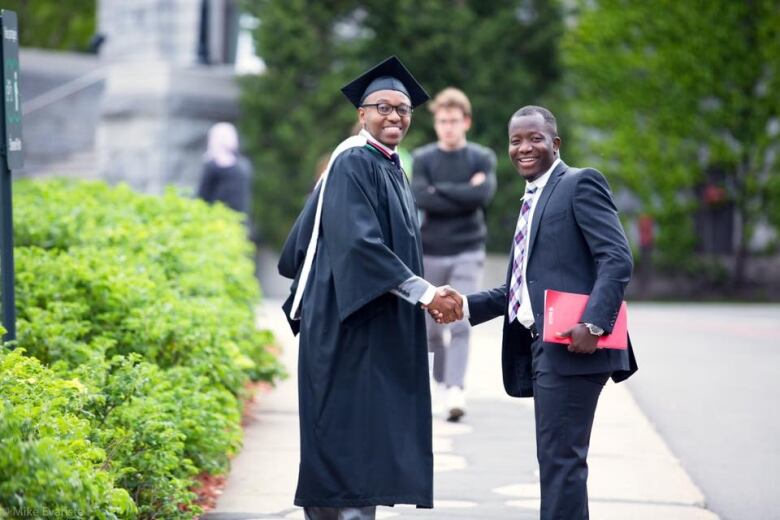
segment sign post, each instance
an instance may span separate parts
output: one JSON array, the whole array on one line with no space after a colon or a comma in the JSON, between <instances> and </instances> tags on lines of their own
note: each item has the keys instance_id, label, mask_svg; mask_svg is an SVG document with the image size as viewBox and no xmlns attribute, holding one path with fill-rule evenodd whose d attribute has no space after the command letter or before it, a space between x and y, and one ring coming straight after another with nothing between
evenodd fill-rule
<instances>
[{"instance_id":1,"label":"sign post","mask_svg":"<svg viewBox=\"0 0 780 520\"><path fill-rule=\"evenodd\" d=\"M18 26L16 12L0 9L0 41L2 46L1 61L3 91L2 116L0 120L3 127L1 136L3 140L0 146L0 291L2 295L2 323L7 332L3 338L7 342L16 338L14 271L11 169L20 169L23 165L23 151L21 121L21 102L19 89Z\"/></svg>"}]
</instances>

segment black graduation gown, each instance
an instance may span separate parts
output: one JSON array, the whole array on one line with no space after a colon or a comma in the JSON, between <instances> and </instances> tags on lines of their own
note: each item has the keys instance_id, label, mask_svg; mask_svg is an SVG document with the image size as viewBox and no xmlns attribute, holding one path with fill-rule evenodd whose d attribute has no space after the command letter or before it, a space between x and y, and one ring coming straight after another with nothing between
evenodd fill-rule
<instances>
[{"instance_id":1,"label":"black graduation gown","mask_svg":"<svg viewBox=\"0 0 780 520\"><path fill-rule=\"evenodd\" d=\"M300 322L292 322L294 331L300 328L298 369L301 458L295 504L299 506L346 507L403 504L432 508L433 466L430 397L424 310L388 292L415 274L422 276L422 254L414 201L406 177L391 161L369 147L347 149L336 160L329 175L323 203L321 230L317 251L301 305ZM311 233L319 191L314 191L285 243L279 265L280 274L289 278L298 276ZM284 307L289 312L292 294Z\"/></svg>"}]
</instances>

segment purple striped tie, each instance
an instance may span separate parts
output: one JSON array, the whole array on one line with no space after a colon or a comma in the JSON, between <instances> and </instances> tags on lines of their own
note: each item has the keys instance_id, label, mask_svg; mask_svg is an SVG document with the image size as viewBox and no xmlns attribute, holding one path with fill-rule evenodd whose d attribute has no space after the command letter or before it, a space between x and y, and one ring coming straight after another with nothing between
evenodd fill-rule
<instances>
[{"instance_id":1,"label":"purple striped tie","mask_svg":"<svg viewBox=\"0 0 780 520\"><path fill-rule=\"evenodd\" d=\"M521 305L522 295L523 267L527 244L526 236L528 232L529 214L537 188L535 187L526 191L518 220L513 243L513 263L509 291L509 301L508 314L510 323L516 319L518 311Z\"/></svg>"}]
</instances>

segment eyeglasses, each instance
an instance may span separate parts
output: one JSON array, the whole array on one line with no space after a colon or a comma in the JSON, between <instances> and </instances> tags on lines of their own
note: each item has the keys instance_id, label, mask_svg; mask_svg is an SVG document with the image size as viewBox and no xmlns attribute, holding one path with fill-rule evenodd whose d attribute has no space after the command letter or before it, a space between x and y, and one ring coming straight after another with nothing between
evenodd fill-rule
<instances>
[{"instance_id":1,"label":"eyeglasses","mask_svg":"<svg viewBox=\"0 0 780 520\"><path fill-rule=\"evenodd\" d=\"M399 117L410 117L413 111L412 107L406 104L403 104L395 106L388 103L380 103L376 104L365 104L361 107L375 107L377 111L380 115L387 116L391 114L394 108Z\"/></svg>"}]
</instances>

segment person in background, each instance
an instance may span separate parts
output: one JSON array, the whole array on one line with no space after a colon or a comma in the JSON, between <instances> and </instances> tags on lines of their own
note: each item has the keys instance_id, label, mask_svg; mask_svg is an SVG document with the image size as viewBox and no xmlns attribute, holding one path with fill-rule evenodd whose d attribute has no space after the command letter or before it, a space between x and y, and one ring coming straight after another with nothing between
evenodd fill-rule
<instances>
[{"instance_id":1,"label":"person in background","mask_svg":"<svg viewBox=\"0 0 780 520\"><path fill-rule=\"evenodd\" d=\"M239 143L238 134L234 125L226 122L218 122L209 129L207 150L204 156L204 167L197 193L197 197L209 203L220 202L238 212L248 215L250 206L250 196L251 166L248 160L239 153Z\"/></svg>"},{"instance_id":2,"label":"person in background","mask_svg":"<svg viewBox=\"0 0 780 520\"><path fill-rule=\"evenodd\" d=\"M493 151L483 146L467 141L466 135L471 125L471 104L466 95L458 89L450 87L440 92L430 106L438 140L414 151L412 187L421 214L425 277L435 286L450 285L463 294L475 292L480 288L485 260L485 244L487 232L484 210L496 192L496 158ZM432 389L434 413L440 411L442 400L446 398L447 421L456 422L465 414L464 381L469 351L470 328L466 322L460 321L450 325L438 325L429 317L427 323L429 351L434 354L434 361ZM445 345L445 331L449 327L450 343Z\"/></svg>"}]
</instances>

